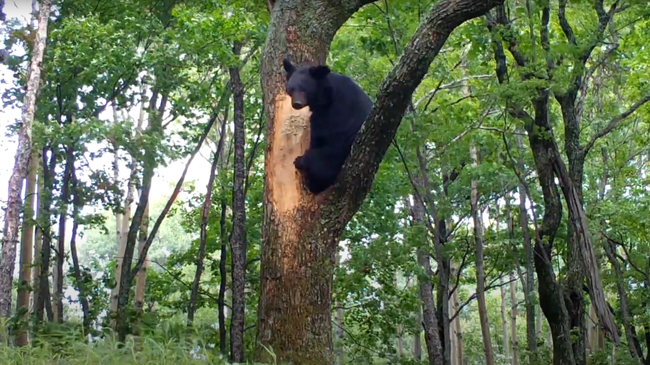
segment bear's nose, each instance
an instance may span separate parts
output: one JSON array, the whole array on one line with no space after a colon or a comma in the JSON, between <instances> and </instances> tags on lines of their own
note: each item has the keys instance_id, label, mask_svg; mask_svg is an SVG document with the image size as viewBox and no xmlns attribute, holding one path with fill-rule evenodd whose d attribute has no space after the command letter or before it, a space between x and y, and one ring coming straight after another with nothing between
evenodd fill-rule
<instances>
[{"instance_id":1,"label":"bear's nose","mask_svg":"<svg viewBox=\"0 0 650 365\"><path fill-rule=\"evenodd\" d=\"M292 107L295 109L300 109L304 107L305 106L303 102L301 101L299 101L295 100L297 101L292 101Z\"/></svg>"}]
</instances>

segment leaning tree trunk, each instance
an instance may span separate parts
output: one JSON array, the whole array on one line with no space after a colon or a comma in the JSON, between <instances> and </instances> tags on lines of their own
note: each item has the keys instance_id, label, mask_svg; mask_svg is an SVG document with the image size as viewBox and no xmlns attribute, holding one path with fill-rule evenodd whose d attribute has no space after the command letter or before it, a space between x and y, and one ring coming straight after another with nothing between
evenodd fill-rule
<instances>
[{"instance_id":1,"label":"leaning tree trunk","mask_svg":"<svg viewBox=\"0 0 650 365\"><path fill-rule=\"evenodd\" d=\"M294 159L306 150L309 138L308 110L294 111L284 89L285 77L282 71L282 58L289 53L298 65L310 61L323 65L334 35L353 13L371 0L326 1L322 0L279 0L273 5L269 31L262 57L261 72L263 95L267 125L267 143L265 161L264 215L261 252L260 295L258 310L258 345L256 355L260 361L273 361L265 347L271 348L278 362L302 364L332 364L331 291L337 244L345 226L360 207L371 186L375 174L397 130L412 95L452 31L467 20L483 15L503 0L445 0L438 2L405 49L404 53L380 88L373 111L361 130L334 188L316 197L303 188L293 164Z\"/></svg>"},{"instance_id":2,"label":"leaning tree trunk","mask_svg":"<svg viewBox=\"0 0 650 365\"><path fill-rule=\"evenodd\" d=\"M35 38L33 51L30 62L25 96L23 102L21 121L21 126L18 133L18 146L13 171L9 180L9 191L2 242L2 255L0 261L0 316L7 318L11 316L11 309L13 276L18 240L18 228L20 219L22 184L27 174L29 160L32 148L32 127L36 106L36 98L39 91L43 55L45 50L48 24L50 12L51 0L42 0L40 7L38 26L38 31Z\"/></svg>"}]
</instances>

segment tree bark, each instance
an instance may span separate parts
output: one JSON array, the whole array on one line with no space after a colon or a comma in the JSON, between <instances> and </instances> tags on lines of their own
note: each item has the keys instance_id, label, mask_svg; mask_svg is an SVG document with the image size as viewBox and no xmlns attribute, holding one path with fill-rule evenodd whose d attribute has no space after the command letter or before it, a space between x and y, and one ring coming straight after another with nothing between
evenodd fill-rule
<instances>
[{"instance_id":1,"label":"tree bark","mask_svg":"<svg viewBox=\"0 0 650 365\"><path fill-rule=\"evenodd\" d=\"M40 8L37 34L35 38L33 51L29 66L27 86L22 109L21 124L18 134L18 144L13 171L9 180L9 190L2 242L2 255L0 259L0 317L9 318L11 314L11 309L13 278L18 240L18 228L20 220L22 184L27 174L29 161L32 149L32 127L36 106L36 100L40 87L43 54L45 50L48 24L50 12L51 0L42 0Z\"/></svg>"},{"instance_id":2,"label":"tree bark","mask_svg":"<svg viewBox=\"0 0 650 365\"><path fill-rule=\"evenodd\" d=\"M261 256L261 289L258 310L258 344L256 357L264 362L272 359L263 347L271 347L279 361L307 364L333 364L331 320L331 290L336 248L340 236L347 223L360 207L372 184L376 171L398 128L413 92L427 72L430 65L452 31L466 21L484 14L502 1L446 0L438 2L405 49L404 53L379 90L376 104L354 143L351 154L332 189L316 197L303 188L293 165L294 159L306 150L308 139L308 110L293 111L284 90L284 77L281 64L285 54L290 53L295 63L302 64L307 60L320 64L324 63L331 42L337 31L353 13L368 1L279 0L274 5L267 39L262 56L261 73L268 136L265 163L264 215Z\"/></svg>"},{"instance_id":3,"label":"tree bark","mask_svg":"<svg viewBox=\"0 0 650 365\"><path fill-rule=\"evenodd\" d=\"M481 212L478 205L478 181L474 179L471 183L471 212L473 220L475 241L476 269L476 275L477 283L476 294L478 305L484 351L485 355L485 361L487 365L494 365L494 356L491 339L486 301L485 298L485 279L483 249L483 231L481 219ZM473 166L478 166L478 158L476 148L473 144L470 148L470 156Z\"/></svg>"},{"instance_id":4,"label":"tree bark","mask_svg":"<svg viewBox=\"0 0 650 365\"><path fill-rule=\"evenodd\" d=\"M32 272L31 266L33 262L34 226L34 206L36 182L36 177L40 156L35 149L30 156L26 186L25 204L21 236L20 265L20 273L17 303L17 313L24 312L21 318L16 336L16 346L25 346L29 344L27 330L29 313L30 289L32 282L31 274Z\"/></svg>"},{"instance_id":5,"label":"tree bark","mask_svg":"<svg viewBox=\"0 0 650 365\"><path fill-rule=\"evenodd\" d=\"M239 67L229 68L230 79L234 104L234 170L233 195L233 228L230 243L231 247L232 277L232 286L233 296L230 339L231 347L231 362L244 363L245 298L246 268L246 254L247 246L246 242L245 211L245 203L244 184L246 176L245 145L244 104L244 86L241 80ZM233 49L233 54L238 57L241 52L241 43L235 42Z\"/></svg>"},{"instance_id":6,"label":"tree bark","mask_svg":"<svg viewBox=\"0 0 650 365\"><path fill-rule=\"evenodd\" d=\"M459 316L455 316L457 317L452 321L452 335L454 339L455 348L455 358L451 360L453 365L464 365L464 358L463 341L462 330ZM456 313L460 308L458 293L458 288L454 290L451 296L452 303L451 308L451 313Z\"/></svg>"},{"instance_id":7,"label":"tree bark","mask_svg":"<svg viewBox=\"0 0 650 365\"><path fill-rule=\"evenodd\" d=\"M32 281L32 299L33 313L36 314L37 308L37 304L41 302L39 298L40 293L39 286L39 282L41 262L41 256L43 237L42 222L41 218L43 214L42 207L42 192L44 188L43 173L42 174L41 158L42 150L40 150L38 154L38 158L37 162L38 166L36 190L36 209L35 222L40 223L35 225L35 239L33 249Z\"/></svg>"}]
</instances>

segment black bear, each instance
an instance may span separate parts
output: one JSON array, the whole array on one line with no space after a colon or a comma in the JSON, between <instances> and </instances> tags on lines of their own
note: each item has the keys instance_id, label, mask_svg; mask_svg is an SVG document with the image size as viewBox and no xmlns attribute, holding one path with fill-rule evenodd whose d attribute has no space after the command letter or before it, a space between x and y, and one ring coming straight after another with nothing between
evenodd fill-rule
<instances>
[{"instance_id":1,"label":"black bear","mask_svg":"<svg viewBox=\"0 0 650 365\"><path fill-rule=\"evenodd\" d=\"M286 92L291 98L292 107L297 110L308 106L311 112L310 123L310 145L305 154L296 158L293 165L303 175L307 188L314 194L318 194L333 185L341 170L343 164L350 153L351 147L360 128L372 109L372 102L367 94L349 77L330 71L329 67L324 65L295 67L286 56L283 60L283 66L286 73Z\"/></svg>"}]
</instances>

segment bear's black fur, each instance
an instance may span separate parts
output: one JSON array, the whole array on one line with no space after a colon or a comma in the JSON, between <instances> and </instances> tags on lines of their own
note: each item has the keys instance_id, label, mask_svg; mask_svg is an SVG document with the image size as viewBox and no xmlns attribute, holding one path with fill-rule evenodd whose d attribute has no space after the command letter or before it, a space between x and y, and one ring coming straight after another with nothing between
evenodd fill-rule
<instances>
[{"instance_id":1,"label":"bear's black fur","mask_svg":"<svg viewBox=\"0 0 650 365\"><path fill-rule=\"evenodd\" d=\"M326 65L295 67L286 56L283 61L283 66L286 72L286 92L291 97L292 107L297 110L308 106L311 112L310 123L310 146L303 156L298 156L294 162L294 167L304 176L306 185L313 194L318 194L333 185L350 151L357 134L372 108L372 102L366 93L349 77L333 72Z\"/></svg>"}]
</instances>

